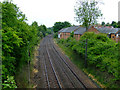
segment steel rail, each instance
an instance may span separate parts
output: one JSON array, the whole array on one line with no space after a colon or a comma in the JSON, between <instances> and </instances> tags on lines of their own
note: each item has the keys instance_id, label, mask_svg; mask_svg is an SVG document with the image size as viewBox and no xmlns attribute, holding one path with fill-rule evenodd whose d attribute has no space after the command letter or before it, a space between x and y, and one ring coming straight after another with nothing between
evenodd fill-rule
<instances>
[{"instance_id":1,"label":"steel rail","mask_svg":"<svg viewBox=\"0 0 120 90\"><path fill-rule=\"evenodd\" d=\"M61 67L63 68L61 68L62 70L70 81L73 86L74 88L75 86L75 85L73 81L69 75L64 71L66 71L65 68L64 69L61 64L57 59L56 61L60 66ZM51 48L53 48L54 51L53 51L55 54L55 51L52 45ZM57 53L58 58L61 59L58 55ZM50 40L49 38L49 42L51 42ZM53 43L51 43L51 44L52 44ZM83 86L83 88L84 88L84 87Z\"/></svg>"},{"instance_id":2,"label":"steel rail","mask_svg":"<svg viewBox=\"0 0 120 90\"><path fill-rule=\"evenodd\" d=\"M45 74L48 86L48 89L50 90L50 85L47 72L49 71L47 71L46 60L42 60L44 61ZM43 45L44 45L45 41L45 40L44 38L42 46ZM45 56L43 51L43 58L45 59ZM44 47L44 46L43 46L43 47Z\"/></svg>"},{"instance_id":3,"label":"steel rail","mask_svg":"<svg viewBox=\"0 0 120 90\"><path fill-rule=\"evenodd\" d=\"M46 61L44 60L45 74L47 79L47 82L49 90L50 90L50 85L47 72ZM43 55L44 57L44 52Z\"/></svg>"},{"instance_id":4,"label":"steel rail","mask_svg":"<svg viewBox=\"0 0 120 90\"><path fill-rule=\"evenodd\" d=\"M62 86L58 77L53 65L50 55L47 48L46 47L46 50L48 55L49 61L50 59L50 63L52 67L52 69L53 71L58 84L59 88L62 88ZM45 46L47 47L47 45Z\"/></svg>"},{"instance_id":5,"label":"steel rail","mask_svg":"<svg viewBox=\"0 0 120 90\"><path fill-rule=\"evenodd\" d=\"M82 82L77 75L71 68L69 65L62 57L56 49L53 43L54 42L52 42L54 50L55 50L61 59L66 65L69 69L74 75L84 88L86 90L87 90L86 85L85 87L84 83L82 83Z\"/></svg>"}]
</instances>

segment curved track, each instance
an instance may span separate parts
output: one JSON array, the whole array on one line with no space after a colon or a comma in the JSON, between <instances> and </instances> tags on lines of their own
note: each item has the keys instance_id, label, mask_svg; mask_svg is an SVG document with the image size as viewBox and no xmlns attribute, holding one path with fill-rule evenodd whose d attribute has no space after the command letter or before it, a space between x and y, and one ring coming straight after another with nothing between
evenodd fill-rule
<instances>
[{"instance_id":1,"label":"curved track","mask_svg":"<svg viewBox=\"0 0 120 90\"><path fill-rule=\"evenodd\" d=\"M77 68L69 59L69 58L66 57L54 43L51 36L46 36L48 37L45 37L42 41L40 45L39 51L38 68L38 74L36 74L36 78L38 78L36 82L37 82L37 88L61 88L59 89L66 88L83 88L85 90L89 88L99 88L85 75L84 74L84 73Z\"/></svg>"}]
</instances>

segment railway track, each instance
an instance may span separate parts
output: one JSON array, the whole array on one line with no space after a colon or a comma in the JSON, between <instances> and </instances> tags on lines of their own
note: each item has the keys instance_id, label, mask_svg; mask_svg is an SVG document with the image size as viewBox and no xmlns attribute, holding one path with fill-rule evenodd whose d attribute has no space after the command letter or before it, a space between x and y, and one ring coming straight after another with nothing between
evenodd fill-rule
<instances>
[{"instance_id":1,"label":"railway track","mask_svg":"<svg viewBox=\"0 0 120 90\"><path fill-rule=\"evenodd\" d=\"M45 37L41 43L39 51L39 65L41 65L40 68L41 68L39 72L42 72L39 80L38 83L42 83L37 85L37 88L61 88L59 89L66 88L81 88L85 90L87 90L89 88L97 88L97 86L86 76L75 67L66 56L62 54L58 48L56 46L53 41L51 36L46 36L48 37Z\"/></svg>"}]
</instances>

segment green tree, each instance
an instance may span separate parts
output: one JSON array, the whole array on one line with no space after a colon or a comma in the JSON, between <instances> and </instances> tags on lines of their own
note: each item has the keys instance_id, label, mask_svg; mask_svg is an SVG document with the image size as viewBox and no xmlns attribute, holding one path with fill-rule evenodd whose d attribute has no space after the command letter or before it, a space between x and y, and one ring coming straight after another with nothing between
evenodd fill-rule
<instances>
[{"instance_id":1,"label":"green tree","mask_svg":"<svg viewBox=\"0 0 120 90\"><path fill-rule=\"evenodd\" d=\"M63 28L62 23L63 22L56 22L53 27L53 31L56 33L57 32L61 29Z\"/></svg>"},{"instance_id":2,"label":"green tree","mask_svg":"<svg viewBox=\"0 0 120 90\"><path fill-rule=\"evenodd\" d=\"M48 34L52 34L53 33L53 29L54 28L51 27L47 28L46 34L47 33Z\"/></svg>"},{"instance_id":3,"label":"green tree","mask_svg":"<svg viewBox=\"0 0 120 90\"><path fill-rule=\"evenodd\" d=\"M81 23L79 24L84 24L82 25L86 27L86 31L87 31L89 26L93 24L96 24L97 22L98 17L102 16L101 12L102 11L98 9L100 8L96 5L100 4L96 1L94 0L90 1L88 0L82 1L84 0L78 0L77 5L76 4L75 9L76 17L75 17L77 22Z\"/></svg>"},{"instance_id":4,"label":"green tree","mask_svg":"<svg viewBox=\"0 0 120 90\"><path fill-rule=\"evenodd\" d=\"M32 26L38 27L38 24L35 20L32 24Z\"/></svg>"},{"instance_id":5,"label":"green tree","mask_svg":"<svg viewBox=\"0 0 120 90\"><path fill-rule=\"evenodd\" d=\"M14 88L16 87L14 79L14 75L16 74L17 69L24 65L29 61L33 59L31 59L33 53L34 47L38 42L38 41L41 37L39 35L40 32L38 26L37 22L33 22L32 25L28 25L25 21L26 21L26 17L25 16L19 9L16 5L11 2L5 1L2 4L2 76L3 88ZM28 57L28 53L30 53L30 58Z\"/></svg>"},{"instance_id":6,"label":"green tree","mask_svg":"<svg viewBox=\"0 0 120 90\"><path fill-rule=\"evenodd\" d=\"M65 21L66 22L56 22L53 27L53 30L55 33L59 31L60 29L72 26L69 22Z\"/></svg>"},{"instance_id":7,"label":"green tree","mask_svg":"<svg viewBox=\"0 0 120 90\"><path fill-rule=\"evenodd\" d=\"M120 28L120 21L118 21L118 28Z\"/></svg>"},{"instance_id":8,"label":"green tree","mask_svg":"<svg viewBox=\"0 0 120 90\"><path fill-rule=\"evenodd\" d=\"M46 36L47 28L45 25L40 25L39 27L39 31L41 31L44 37Z\"/></svg>"},{"instance_id":9,"label":"green tree","mask_svg":"<svg viewBox=\"0 0 120 90\"><path fill-rule=\"evenodd\" d=\"M105 22L102 22L101 25L104 26L105 24Z\"/></svg>"},{"instance_id":10,"label":"green tree","mask_svg":"<svg viewBox=\"0 0 120 90\"><path fill-rule=\"evenodd\" d=\"M80 0L78 0L77 5L76 4L75 9L76 17L75 17L77 22L78 22L84 26L86 27L86 33L88 30L89 26L97 23L97 21L98 17L102 16L101 11L101 9L100 11L98 5L97 7L98 3L98 2L94 0L88 1L90 0L84 0L86 1ZM85 67L87 67L87 40L86 38L86 43L85 58Z\"/></svg>"},{"instance_id":11,"label":"green tree","mask_svg":"<svg viewBox=\"0 0 120 90\"><path fill-rule=\"evenodd\" d=\"M117 28L118 27L117 22L113 21L112 20L111 26L114 26L112 27Z\"/></svg>"},{"instance_id":12,"label":"green tree","mask_svg":"<svg viewBox=\"0 0 120 90\"><path fill-rule=\"evenodd\" d=\"M72 25L68 22L66 21L62 23L64 28L69 27Z\"/></svg>"},{"instance_id":13,"label":"green tree","mask_svg":"<svg viewBox=\"0 0 120 90\"><path fill-rule=\"evenodd\" d=\"M107 26L111 26L109 22L105 25Z\"/></svg>"}]
</instances>

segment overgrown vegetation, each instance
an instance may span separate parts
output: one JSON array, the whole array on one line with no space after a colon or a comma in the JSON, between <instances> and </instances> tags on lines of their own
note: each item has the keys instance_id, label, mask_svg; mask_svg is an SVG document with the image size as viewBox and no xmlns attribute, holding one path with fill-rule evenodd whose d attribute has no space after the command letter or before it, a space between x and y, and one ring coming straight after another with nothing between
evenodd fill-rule
<instances>
[{"instance_id":1,"label":"overgrown vegetation","mask_svg":"<svg viewBox=\"0 0 120 90\"><path fill-rule=\"evenodd\" d=\"M2 5L2 76L3 88L17 88L16 83L14 77L17 71L20 68L24 65L28 63L28 61L31 61L32 55L33 49L34 51L34 46L37 45L38 41L40 41L41 38L47 34L45 34L47 30L47 29L45 25L38 26L37 22L33 22L32 25L28 25L26 22L26 20L27 20L25 16L19 9L16 5L11 2L5 1L1 3Z\"/></svg>"},{"instance_id":2,"label":"overgrown vegetation","mask_svg":"<svg viewBox=\"0 0 120 90\"><path fill-rule=\"evenodd\" d=\"M119 49L119 45L120 44L116 43L107 37L107 35L103 34L96 34L92 32L87 32L82 35L79 41L77 41L73 38L71 37L67 39L60 39L56 42L60 45L65 48L67 48L67 52L68 51L72 53L81 56L78 58L84 58L82 59L78 59L74 58L73 63L74 61L77 65L78 66L82 67L82 69L86 70L90 73L91 73L96 76L96 77L101 83L105 84L106 87L113 88L120 88L119 84L120 80L120 69L119 52L118 54ZM85 48L85 40L88 39L88 49L87 53L88 57L87 58L88 68L84 68L83 65L84 67ZM73 58L74 55L70 55L73 56L70 58ZM99 72L99 76L98 74Z\"/></svg>"}]
</instances>

